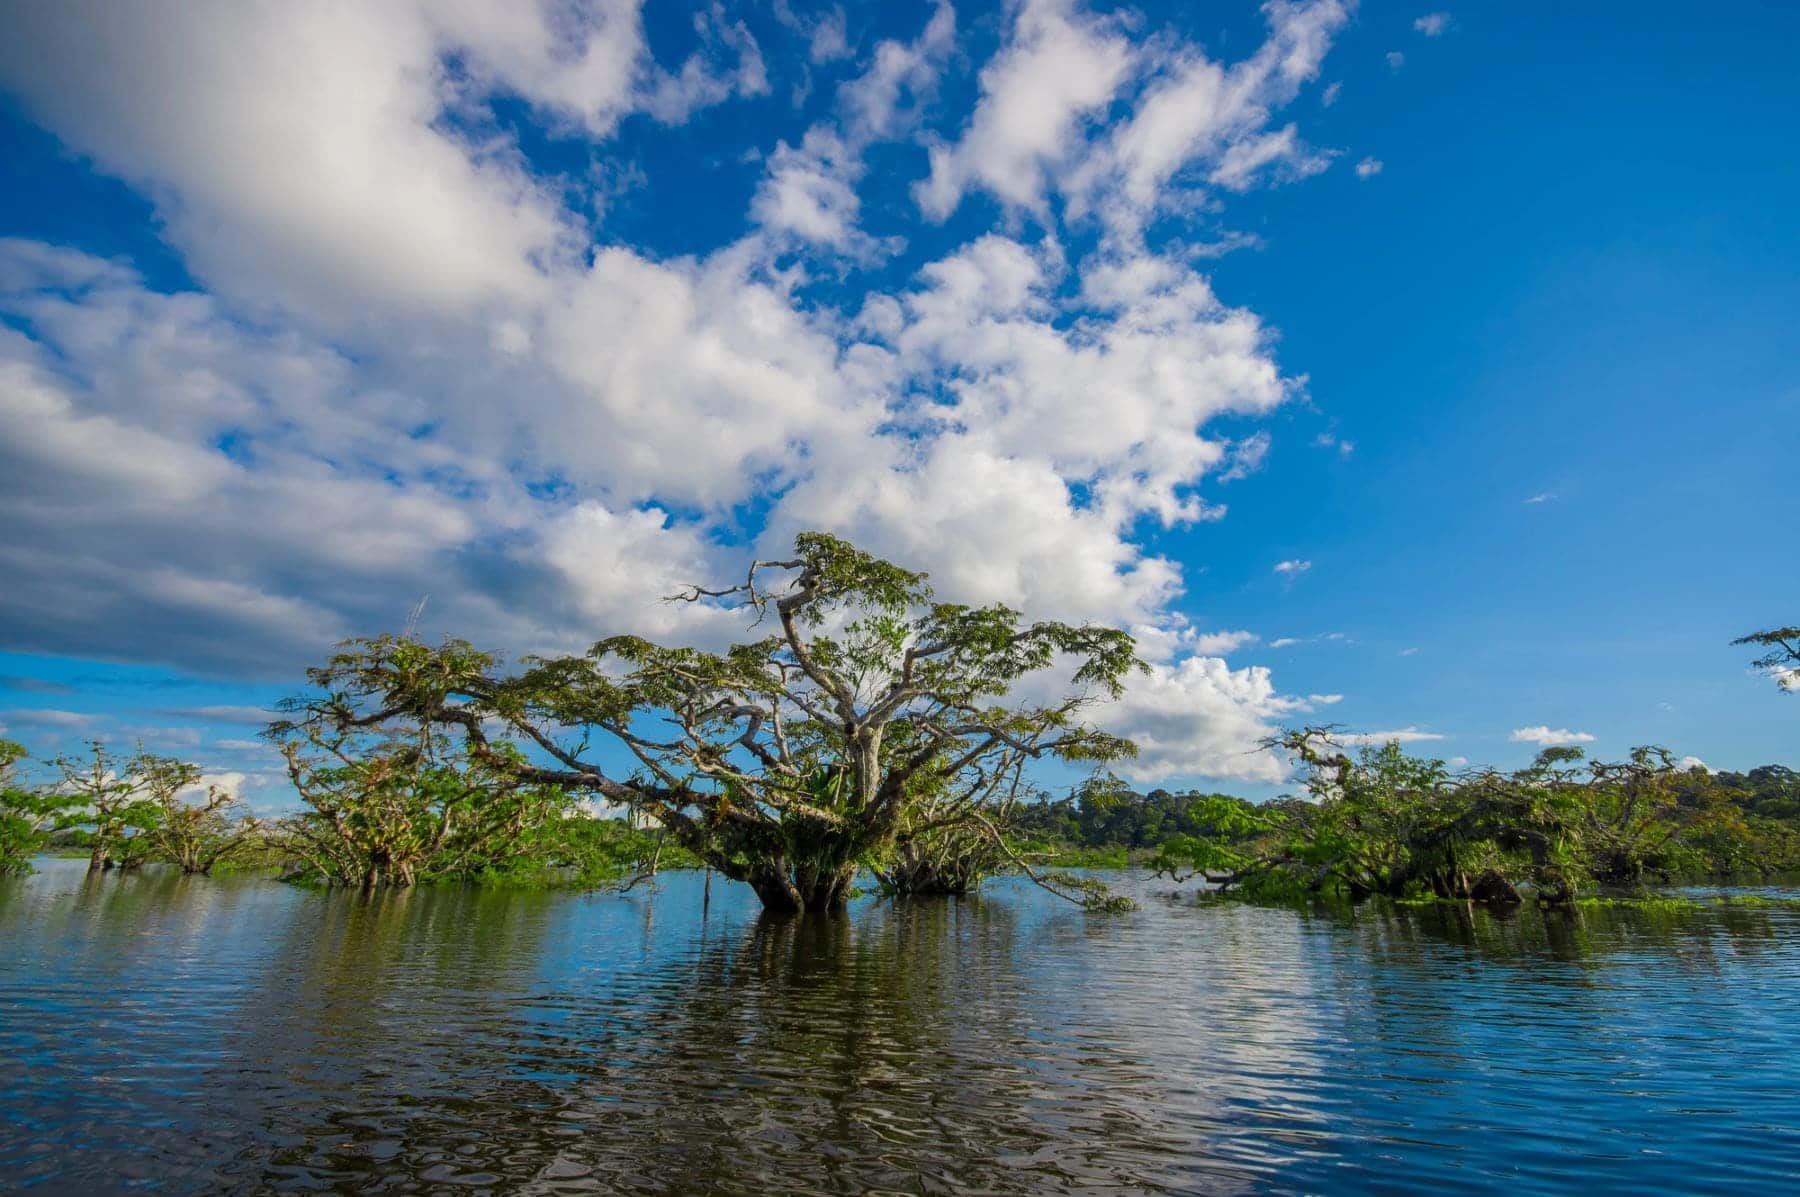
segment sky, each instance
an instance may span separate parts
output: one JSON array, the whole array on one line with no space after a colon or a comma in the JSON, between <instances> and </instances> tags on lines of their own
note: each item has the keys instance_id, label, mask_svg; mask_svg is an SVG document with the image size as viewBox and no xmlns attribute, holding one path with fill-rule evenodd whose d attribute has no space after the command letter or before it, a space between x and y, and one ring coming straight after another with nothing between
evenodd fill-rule
<instances>
[{"instance_id":1,"label":"sky","mask_svg":"<svg viewBox=\"0 0 1800 1197\"><path fill-rule=\"evenodd\" d=\"M501 3L49 5L0 0L0 732L45 756L92 739L184 755L267 810L293 803L259 727L337 640L406 626L516 654L574 651L615 632L716 647L743 631L732 612L659 600L683 582L727 578L814 527L929 573L942 597L1131 628L1153 670L1095 719L1139 742L1132 782L1273 796L1291 780L1259 741L1280 726L1319 722L1461 763L1517 766L1553 742L1612 757L1651 742L1722 769L1797 762L1800 697L1782 694L1730 639L1796 620L1800 510L1800 172L1795 5L1250 3L767 4Z\"/></svg>"}]
</instances>

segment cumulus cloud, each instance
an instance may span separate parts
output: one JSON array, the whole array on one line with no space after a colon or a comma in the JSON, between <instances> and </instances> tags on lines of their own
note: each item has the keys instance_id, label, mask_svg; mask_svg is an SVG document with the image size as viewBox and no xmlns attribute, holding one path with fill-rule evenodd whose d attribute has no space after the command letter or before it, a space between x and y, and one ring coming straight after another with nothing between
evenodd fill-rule
<instances>
[{"instance_id":1,"label":"cumulus cloud","mask_svg":"<svg viewBox=\"0 0 1800 1197\"><path fill-rule=\"evenodd\" d=\"M1139 757L1118 767L1121 773L1135 782L1151 783L1179 776L1199 776L1246 781L1279 782L1287 776L1287 764L1260 742L1276 732L1281 721L1311 708L1306 701L1278 694L1268 668L1252 665L1234 670L1217 657L1195 656L1173 665L1154 666L1151 676L1134 680L1122 701L1099 711L1100 722L1131 736L1139 746Z\"/></svg>"},{"instance_id":2,"label":"cumulus cloud","mask_svg":"<svg viewBox=\"0 0 1800 1197\"><path fill-rule=\"evenodd\" d=\"M422 633L468 633L509 652L572 649L615 629L716 643L739 630L716 610L657 601L680 583L735 572L744 553L823 526L930 572L947 598L1009 602L1035 615L1117 622L1138 632L1159 673L1109 719L1148 734L1145 770L1268 779L1279 766L1254 746L1284 716L1337 696L1283 697L1266 669L1219 660L1256 642L1249 631L1197 631L1181 613L1183 570L1146 546L1146 533L1224 517L1207 487L1248 476L1271 452L1268 432L1209 433L1219 416L1255 420L1297 395L1258 316L1222 301L1198 266L1227 236L1149 250L1135 234L1153 214L1313 170L1324 161L1277 112L1312 81L1347 10L1331 0L1267 5L1268 37L1237 63L1062 0L1023 3L978 79L974 108L923 133L941 77L957 59L955 12L939 2L912 36L855 49L839 9L799 20L810 70L842 72L830 118L761 146L745 227L703 251L672 255L594 233L595 184L548 173L495 116L496 101L523 106L541 131L603 147L626 120L682 122L703 107L768 93L772 69L748 29L718 5L694 13L692 54L676 64L653 60L636 5L131 6L5 4L0 83L74 152L143 193L199 290L152 286L127 263L23 239L0 244L0 571L0 646L166 663L188 670L288 678L337 638L398 627L423 593L433 596ZM935 242L877 284L848 273L902 250L863 231L873 146L923 135L932 147L915 202L939 219L977 190L1044 223L1029 235L1014 220ZM1062 226L1100 221L1098 244Z\"/></svg>"},{"instance_id":3,"label":"cumulus cloud","mask_svg":"<svg viewBox=\"0 0 1800 1197\"><path fill-rule=\"evenodd\" d=\"M1133 236L1161 208L1195 200L1190 184L1175 185L1178 178L1193 176L1221 190L1242 191L1262 180L1300 178L1326 168L1329 156L1307 148L1293 123L1271 128L1273 113L1315 78L1333 37L1348 20L1348 7L1334 0L1307 3L1276 3L1263 7L1270 26L1267 40L1247 59L1228 66L1212 60L1196 47L1181 44L1146 56L1150 77L1127 120L1117 125L1097 147L1068 169L1065 185L1074 215L1096 209L1118 235Z\"/></svg>"},{"instance_id":4,"label":"cumulus cloud","mask_svg":"<svg viewBox=\"0 0 1800 1197\"><path fill-rule=\"evenodd\" d=\"M1450 28L1451 17L1448 12L1439 11L1422 15L1413 22L1413 28L1426 37L1433 38L1440 36Z\"/></svg>"},{"instance_id":5,"label":"cumulus cloud","mask_svg":"<svg viewBox=\"0 0 1800 1197\"><path fill-rule=\"evenodd\" d=\"M1570 745L1593 742L1595 738L1592 734L1566 729L1553 729L1544 724L1533 727L1524 727L1513 729L1508 738L1513 742L1537 744L1542 747Z\"/></svg>"},{"instance_id":6,"label":"cumulus cloud","mask_svg":"<svg viewBox=\"0 0 1800 1197\"><path fill-rule=\"evenodd\" d=\"M1130 242L1157 211L1172 207L1193 208L1206 188L1240 192L1265 181L1301 178L1326 168L1330 155L1307 147L1295 124L1273 125L1273 114L1314 79L1334 36L1348 20L1348 7L1338 0L1267 4L1268 37L1249 58L1227 65L1214 60L1194 45L1169 38L1132 44L1118 20L1097 17L1064 0L1030 0L1018 9L1007 47L981 72L981 100L957 140L932 145L929 175L914 191L922 211L932 219L945 219L972 189L985 190L1005 205L1048 219L1048 195L1057 191L1074 219L1097 214L1114 235ZM1093 139L1082 136L1121 101L1129 106L1129 115Z\"/></svg>"},{"instance_id":7,"label":"cumulus cloud","mask_svg":"<svg viewBox=\"0 0 1800 1197\"><path fill-rule=\"evenodd\" d=\"M1195 654L1213 656L1223 656L1245 646L1256 642L1259 636L1249 631L1237 630L1198 634L1187 644Z\"/></svg>"},{"instance_id":8,"label":"cumulus cloud","mask_svg":"<svg viewBox=\"0 0 1800 1197\"><path fill-rule=\"evenodd\" d=\"M1359 179L1366 180L1380 173L1383 169L1383 163L1378 159L1371 157L1364 157L1354 166L1354 172Z\"/></svg>"},{"instance_id":9,"label":"cumulus cloud","mask_svg":"<svg viewBox=\"0 0 1800 1197\"><path fill-rule=\"evenodd\" d=\"M1273 572L1283 576L1293 577L1310 570L1312 566L1311 560L1289 559L1278 562L1273 568Z\"/></svg>"},{"instance_id":10,"label":"cumulus cloud","mask_svg":"<svg viewBox=\"0 0 1800 1197\"><path fill-rule=\"evenodd\" d=\"M1018 9L1009 42L980 73L981 96L965 130L955 143L932 146L929 175L914 192L926 216L941 221L956 209L970 185L981 186L1005 202L1027 209L1041 210L1048 172L1063 165L1075 149L1080 120L1107 105L1129 76L1134 61L1131 43L1114 23L1079 10L1070 0L1028 0Z\"/></svg>"}]
</instances>

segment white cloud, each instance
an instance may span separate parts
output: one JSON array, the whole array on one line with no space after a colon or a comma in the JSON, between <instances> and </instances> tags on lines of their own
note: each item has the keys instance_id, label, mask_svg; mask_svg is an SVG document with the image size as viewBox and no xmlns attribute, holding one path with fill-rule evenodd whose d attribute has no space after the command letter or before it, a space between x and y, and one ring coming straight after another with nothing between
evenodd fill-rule
<instances>
[{"instance_id":1,"label":"white cloud","mask_svg":"<svg viewBox=\"0 0 1800 1197\"><path fill-rule=\"evenodd\" d=\"M1116 233L1131 236L1173 198L1170 188L1179 175L1197 175L1216 187L1238 192L1268 177L1291 178L1316 173L1328 164L1328 156L1306 148L1293 124L1270 130L1271 114L1315 78L1334 35L1348 21L1348 8L1337 0L1265 5L1270 27L1268 39L1250 58L1227 67L1211 60L1196 47L1183 45L1149 57L1152 76L1130 114L1096 149L1070 168L1066 182L1073 215L1097 209Z\"/></svg>"},{"instance_id":2,"label":"white cloud","mask_svg":"<svg viewBox=\"0 0 1800 1197\"><path fill-rule=\"evenodd\" d=\"M1448 12L1438 11L1421 16L1413 21L1413 28L1428 38L1435 38L1447 31L1451 23L1451 16Z\"/></svg>"},{"instance_id":3,"label":"white cloud","mask_svg":"<svg viewBox=\"0 0 1800 1197\"><path fill-rule=\"evenodd\" d=\"M1071 0L1026 0L1017 11L1009 41L980 74L981 97L964 132L955 144L933 146L930 155L930 175L915 191L924 214L940 221L955 210L970 185L984 187L1009 205L1040 210L1048 171L1061 165L1079 143L1076 135L1081 119L1108 104L1126 80L1134 62L1130 42L1112 24L1077 10Z\"/></svg>"},{"instance_id":4,"label":"white cloud","mask_svg":"<svg viewBox=\"0 0 1800 1197\"><path fill-rule=\"evenodd\" d=\"M1299 638L1289 637L1282 637L1270 641L1268 646L1272 649L1278 649L1292 646L1303 642Z\"/></svg>"},{"instance_id":5,"label":"white cloud","mask_svg":"<svg viewBox=\"0 0 1800 1197\"><path fill-rule=\"evenodd\" d=\"M1354 172L1359 179L1367 180L1382 172L1384 164L1378 159L1371 157L1364 157L1354 166Z\"/></svg>"},{"instance_id":6,"label":"white cloud","mask_svg":"<svg viewBox=\"0 0 1800 1197\"><path fill-rule=\"evenodd\" d=\"M814 128L797 149L781 142L770 157L768 173L752 201L751 216L766 228L791 233L804 240L843 251L854 251L869 243L857 227L860 203L854 184L862 173L861 158L850 155L846 146L826 129Z\"/></svg>"},{"instance_id":7,"label":"white cloud","mask_svg":"<svg viewBox=\"0 0 1800 1197\"><path fill-rule=\"evenodd\" d=\"M956 28L954 11L947 0L938 0L920 37L909 43L889 39L878 44L864 73L840 87L839 96L847 139L860 144L902 136L917 119L919 103L933 93L944 61L953 49Z\"/></svg>"},{"instance_id":8,"label":"white cloud","mask_svg":"<svg viewBox=\"0 0 1800 1197\"><path fill-rule=\"evenodd\" d=\"M1312 566L1310 560L1291 559L1278 562L1273 568L1274 573L1292 577L1310 570Z\"/></svg>"},{"instance_id":9,"label":"white cloud","mask_svg":"<svg viewBox=\"0 0 1800 1197\"><path fill-rule=\"evenodd\" d=\"M1221 656L1231 653L1244 646L1256 642L1259 637L1254 633L1242 630L1198 634L1186 646L1195 654L1209 656Z\"/></svg>"},{"instance_id":10,"label":"white cloud","mask_svg":"<svg viewBox=\"0 0 1800 1197\"><path fill-rule=\"evenodd\" d=\"M1589 733L1573 731L1566 729L1553 729L1545 725L1513 729L1509 737L1512 742L1531 743L1545 747L1594 742L1595 737Z\"/></svg>"},{"instance_id":11,"label":"white cloud","mask_svg":"<svg viewBox=\"0 0 1800 1197\"><path fill-rule=\"evenodd\" d=\"M1183 775L1275 783L1286 778L1287 764L1259 743L1275 732L1280 721L1308 707L1306 703L1278 695L1267 668L1251 666L1233 670L1216 657L1197 656L1170 666L1156 665L1151 676L1134 680L1122 701L1099 711L1098 721L1133 738L1141 751L1136 759L1121 766L1120 773L1136 782L1149 783Z\"/></svg>"},{"instance_id":12,"label":"white cloud","mask_svg":"<svg viewBox=\"0 0 1800 1197\"><path fill-rule=\"evenodd\" d=\"M1266 431L1261 431L1231 445L1227 467L1216 476L1221 483L1236 481L1249 476L1262 468L1272 444L1272 439Z\"/></svg>"},{"instance_id":13,"label":"white cloud","mask_svg":"<svg viewBox=\"0 0 1800 1197\"><path fill-rule=\"evenodd\" d=\"M893 250L861 231L867 150L916 133L955 47L955 13L941 2L912 41L880 41L838 91L834 116L771 148L741 237L690 256L657 255L596 233L572 182L536 172L487 107L497 96L523 103L545 130L600 147L629 113L676 122L703 105L769 91L769 71L749 30L716 5L696 13L696 52L671 70L651 60L635 3L501 6L462 1L361 6L10 6L0 81L73 150L144 193L201 291L157 291L126 266L29 241L0 241L0 572L0 642L13 647L290 678L335 638L398 627L421 594L433 595L423 632L471 633L505 651L573 649L615 629L715 641L737 630L714 611L656 602L677 583L735 571L747 538L772 546L802 527L826 527L931 573L946 597L1013 602L1033 614L1111 621L1136 629L1162 673L1137 715L1156 740L1148 768L1271 777L1254 744L1282 716L1337 697L1284 698L1266 671L1216 660L1255 641L1248 631L1197 632L1176 610L1185 585L1179 565L1145 547L1145 531L1223 517L1202 486L1246 477L1270 452L1267 432L1206 433L1217 416L1263 416L1296 395L1256 314L1221 303L1195 262L1244 241L1226 232L1152 254L1133 233L1152 214L1316 168L1324 159L1273 114L1311 81L1346 12L1335 0L1268 5L1269 37L1240 63L1214 64L1197 47L1053 0L1023 4L955 141L936 144L920 201L941 216L977 188L1049 222L1031 239L1012 220L925 259L910 279L835 309L807 285ZM839 9L804 25L815 62L841 61L851 42ZM1051 191L1106 234L1073 260Z\"/></svg>"},{"instance_id":14,"label":"white cloud","mask_svg":"<svg viewBox=\"0 0 1800 1197\"><path fill-rule=\"evenodd\" d=\"M1409 657L1417 654L1420 650L1415 646L1400 650L1398 655L1402 657Z\"/></svg>"},{"instance_id":15,"label":"white cloud","mask_svg":"<svg viewBox=\"0 0 1800 1197\"><path fill-rule=\"evenodd\" d=\"M1525 499L1524 503L1530 505L1539 504L1553 500L1558 497L1556 493L1552 491L1544 491L1531 495Z\"/></svg>"},{"instance_id":16,"label":"white cloud","mask_svg":"<svg viewBox=\"0 0 1800 1197\"><path fill-rule=\"evenodd\" d=\"M744 22L728 19L722 4L717 2L695 13L692 22L702 46L683 63L679 71L670 72L651 66L641 73L643 82L635 98L638 106L665 123L677 124L688 119L695 111L721 103L735 96L757 96L769 93L767 73L760 49Z\"/></svg>"},{"instance_id":17,"label":"white cloud","mask_svg":"<svg viewBox=\"0 0 1800 1197\"><path fill-rule=\"evenodd\" d=\"M1341 94L1342 86L1341 82L1334 81L1325 88L1321 95L1321 105L1327 108L1332 107L1337 101Z\"/></svg>"},{"instance_id":18,"label":"white cloud","mask_svg":"<svg viewBox=\"0 0 1800 1197\"><path fill-rule=\"evenodd\" d=\"M159 212L191 268L212 287L253 300L275 295L321 314L346 298L359 304L468 311L494 297L525 297L541 282L532 261L571 252L573 228L554 200L504 155L475 155L438 121L452 99L438 54L474 33L473 6L432 16L424 7L403 4L334 6L205 4L105 6L73 3L9 6L9 36L0 40L0 79L72 145L159 199ZM596 31L597 55L583 72L553 70L531 9L519 5L517 18L483 22L484 73L562 111L579 102L589 123L611 123L630 85L628 72L607 79L608 68L632 57L640 35L634 19Z\"/></svg>"},{"instance_id":19,"label":"white cloud","mask_svg":"<svg viewBox=\"0 0 1800 1197\"><path fill-rule=\"evenodd\" d=\"M812 16L805 16L795 12L788 0L774 0L773 14L779 23L807 40L807 54L809 61L816 65L833 62L850 56L852 52L848 39L847 17L843 7L836 6Z\"/></svg>"},{"instance_id":20,"label":"white cloud","mask_svg":"<svg viewBox=\"0 0 1800 1197\"><path fill-rule=\"evenodd\" d=\"M1391 742L1405 744L1446 740L1446 735L1422 731L1414 725L1399 729L1354 733L1334 733L1331 739L1346 746L1380 746Z\"/></svg>"},{"instance_id":21,"label":"white cloud","mask_svg":"<svg viewBox=\"0 0 1800 1197\"><path fill-rule=\"evenodd\" d=\"M1404 64L1405 58L1404 53L1397 51L1390 51L1385 56L1385 61L1391 72L1398 72Z\"/></svg>"},{"instance_id":22,"label":"white cloud","mask_svg":"<svg viewBox=\"0 0 1800 1197\"><path fill-rule=\"evenodd\" d=\"M1689 771L1697 768L1706 771L1710 771L1705 762L1696 756L1688 755L1679 759L1678 766L1682 771Z\"/></svg>"},{"instance_id":23,"label":"white cloud","mask_svg":"<svg viewBox=\"0 0 1800 1197\"><path fill-rule=\"evenodd\" d=\"M91 728L105 720L105 716L89 713L47 708L17 708L0 711L0 726L23 726L61 731L79 731Z\"/></svg>"}]
</instances>

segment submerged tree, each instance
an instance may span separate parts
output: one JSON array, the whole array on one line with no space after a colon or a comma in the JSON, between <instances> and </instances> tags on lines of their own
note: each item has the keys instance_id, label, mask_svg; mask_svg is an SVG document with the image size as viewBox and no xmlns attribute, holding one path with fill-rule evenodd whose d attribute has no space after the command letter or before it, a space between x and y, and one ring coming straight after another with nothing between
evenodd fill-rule
<instances>
[{"instance_id":1,"label":"submerged tree","mask_svg":"<svg viewBox=\"0 0 1800 1197\"><path fill-rule=\"evenodd\" d=\"M1800 693L1800 627L1789 626L1749 634L1733 641L1733 645L1756 645L1770 650L1753 662L1754 667L1766 670L1784 692Z\"/></svg>"},{"instance_id":2,"label":"submerged tree","mask_svg":"<svg viewBox=\"0 0 1800 1197\"><path fill-rule=\"evenodd\" d=\"M1490 771L1452 776L1440 761L1410 757L1395 743L1366 748L1354 758L1323 728L1289 732L1272 742L1301 763L1312 802L1259 807L1219 798L1197 814L1214 824L1211 834L1172 839L1154 864L1159 872L1180 879L1202 874L1222 887L1271 896L1334 893L1351 898L1427 896L1504 903L1517 903L1526 884L1542 904L1566 904L1586 885L1637 889L1653 874L1667 875L1675 860L1674 784L1679 774L1665 749L1638 748L1622 763L1588 763L1578 748L1547 748L1528 768L1508 774Z\"/></svg>"},{"instance_id":3,"label":"submerged tree","mask_svg":"<svg viewBox=\"0 0 1800 1197\"><path fill-rule=\"evenodd\" d=\"M199 801L186 801L184 795L198 779L182 780L170 774L152 779L148 796L160 810L154 825L148 832L151 847L158 857L178 866L184 873L207 875L222 862L246 852L259 842L261 824L246 812L238 798L228 790L209 785Z\"/></svg>"},{"instance_id":4,"label":"submerged tree","mask_svg":"<svg viewBox=\"0 0 1800 1197\"><path fill-rule=\"evenodd\" d=\"M79 800L52 787L26 784L18 775L18 766L27 756L24 747L12 741L0 740L0 876L31 872L31 857L44 848L51 833L69 825L80 806Z\"/></svg>"},{"instance_id":5,"label":"submerged tree","mask_svg":"<svg viewBox=\"0 0 1800 1197\"><path fill-rule=\"evenodd\" d=\"M1024 624L1011 608L934 603L924 575L881 561L831 536L808 532L798 537L792 559L753 562L741 584L722 588L689 587L677 599L737 606L775 625L770 635L718 652L660 645L629 635L602 640L583 656L527 659L518 673L501 673L495 658L456 640L435 648L396 636L354 641L310 677L323 693L288 704L293 714L274 733L323 741L405 725L456 730L470 762L509 778L587 793L652 816L678 844L727 877L747 883L773 912L832 911L844 907L858 866L880 867L952 826L1000 839L987 808L1028 760L1107 761L1131 754L1131 743L1080 723L1079 713L1094 697L1115 697L1138 662L1132 637L1116 629L1047 622ZM1044 703L1005 701L1017 683L1061 662L1069 669L1070 689ZM626 777L603 767L591 748L598 735L632 762Z\"/></svg>"},{"instance_id":6,"label":"submerged tree","mask_svg":"<svg viewBox=\"0 0 1800 1197\"><path fill-rule=\"evenodd\" d=\"M486 752L465 759L455 743L430 723L389 717L367 724L328 722L278 725L290 777L309 809L281 823L279 844L302 862L302 872L327 882L372 888L382 884L408 886L423 881L470 877L506 867L521 857L541 857L545 830L560 823L571 802L562 788L521 778L509 766L521 763L507 744L489 745Z\"/></svg>"},{"instance_id":7,"label":"submerged tree","mask_svg":"<svg viewBox=\"0 0 1800 1197\"><path fill-rule=\"evenodd\" d=\"M126 760L114 755L100 741L91 741L87 755L78 758L59 756L53 761L63 778L57 791L83 811L81 819L91 825L89 870L132 869L149 860L162 810L154 794L178 792L197 781L201 771L194 765L140 751Z\"/></svg>"}]
</instances>

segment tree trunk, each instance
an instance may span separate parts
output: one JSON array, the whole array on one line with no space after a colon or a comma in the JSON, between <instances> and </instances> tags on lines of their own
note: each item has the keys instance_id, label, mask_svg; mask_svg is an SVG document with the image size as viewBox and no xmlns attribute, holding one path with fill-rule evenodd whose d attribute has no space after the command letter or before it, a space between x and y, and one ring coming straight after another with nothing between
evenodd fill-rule
<instances>
[{"instance_id":1,"label":"tree trunk","mask_svg":"<svg viewBox=\"0 0 1800 1197\"><path fill-rule=\"evenodd\" d=\"M905 844L896 852L892 864L881 873L882 882L896 895L911 897L963 896L974 891L996 862L990 844L965 843L931 853L915 844Z\"/></svg>"},{"instance_id":2,"label":"tree trunk","mask_svg":"<svg viewBox=\"0 0 1800 1197\"><path fill-rule=\"evenodd\" d=\"M855 866L844 866L834 872L824 872L803 879L791 877L784 867L770 865L753 872L747 880L760 899L765 910L771 914L840 913L846 908L855 873Z\"/></svg>"}]
</instances>

